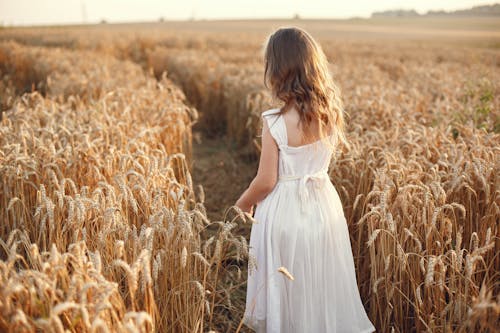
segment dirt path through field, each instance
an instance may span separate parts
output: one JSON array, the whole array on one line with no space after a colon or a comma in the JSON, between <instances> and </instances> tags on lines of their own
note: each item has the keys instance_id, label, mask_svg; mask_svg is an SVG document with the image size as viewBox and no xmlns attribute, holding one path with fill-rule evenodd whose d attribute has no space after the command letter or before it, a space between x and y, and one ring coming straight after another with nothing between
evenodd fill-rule
<instances>
[{"instance_id":1,"label":"dirt path through field","mask_svg":"<svg viewBox=\"0 0 500 333\"><path fill-rule=\"evenodd\" d=\"M231 144L226 138L222 137L213 138L211 139L201 136L201 140L193 140L193 161L192 174L194 185L202 184L205 194L205 204L210 220L221 220L226 209L235 203L239 196L249 184L253 178L257 169L257 162L246 159Z\"/></svg>"},{"instance_id":2,"label":"dirt path through field","mask_svg":"<svg viewBox=\"0 0 500 333\"><path fill-rule=\"evenodd\" d=\"M233 204L251 181L257 170L257 161L248 161L235 149L225 137L218 137L210 139L202 136L200 140L193 140L193 152L192 175L195 186L199 184L203 186L205 193L205 205L209 219L213 221L222 220L225 210ZM215 323L218 332L234 332L240 321L239 313L244 311L246 299L246 283L231 291L231 300L234 308L230 312L223 308L218 308L216 315L217 319ZM242 235L249 241L251 228L251 224L241 224L232 231L234 235ZM240 267L242 276L247 276L247 265L245 261ZM252 332L244 326L240 333ZM194 137L200 136L194 131Z\"/></svg>"}]
</instances>

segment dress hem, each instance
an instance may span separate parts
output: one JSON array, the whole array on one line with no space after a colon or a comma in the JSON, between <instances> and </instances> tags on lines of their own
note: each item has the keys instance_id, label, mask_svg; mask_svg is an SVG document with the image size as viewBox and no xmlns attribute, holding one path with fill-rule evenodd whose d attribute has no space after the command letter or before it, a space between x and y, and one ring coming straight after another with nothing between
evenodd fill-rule
<instances>
[{"instance_id":1,"label":"dress hem","mask_svg":"<svg viewBox=\"0 0 500 333\"><path fill-rule=\"evenodd\" d=\"M255 331L256 331L262 328L255 322L261 321L262 322L266 321L266 318L260 319L254 320L256 319L252 319L252 317L244 316L243 324L249 328ZM359 332L357 333L369 333L376 332L376 328L373 326L369 328Z\"/></svg>"}]
</instances>

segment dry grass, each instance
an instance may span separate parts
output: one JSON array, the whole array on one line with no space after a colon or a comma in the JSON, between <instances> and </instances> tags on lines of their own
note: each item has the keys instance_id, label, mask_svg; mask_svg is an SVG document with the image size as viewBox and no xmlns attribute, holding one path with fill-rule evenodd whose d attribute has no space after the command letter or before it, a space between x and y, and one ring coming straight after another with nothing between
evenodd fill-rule
<instances>
[{"instance_id":1,"label":"dry grass","mask_svg":"<svg viewBox=\"0 0 500 333\"><path fill-rule=\"evenodd\" d=\"M225 261L245 256L247 249L240 246L240 239L231 233L234 222L211 222L207 220L201 197L195 194L186 157L190 153L192 124L196 119L196 110L184 105L184 94L167 79L158 80L146 75L134 64L111 59L111 64L96 54L88 53L89 70L81 67L80 80L97 79L99 73L117 71L121 83L100 78L106 83L97 83L99 94L88 95L90 85L77 82L71 92L62 94L59 90L47 89L44 96L37 92L25 94L15 99L12 106L3 116L0 128L0 172L2 179L0 191L3 249L1 253L4 280L2 298L2 325L9 329L18 329L8 323L15 323L20 330L47 329L54 325L74 332L92 331L98 326L110 331L126 331L136 327L140 331L199 331L211 320L216 306L226 298L219 273L227 275L235 268L226 268ZM23 54L39 52L50 58L54 67L41 82L48 82L58 75L58 86L75 83L73 76L65 76L61 65L76 52L39 48L23 47L11 43L4 48ZM27 249L48 250L55 259L49 261L32 259ZM209 229L215 229L213 244L203 242ZM36 281L48 283L58 276L63 277L45 287ZM14 290L20 294L11 294L11 286L22 286ZM72 264L72 260L80 260L82 267ZM31 283L40 288L40 292L30 287ZM16 301L22 295L24 302ZM16 252L17 247L26 249ZM32 64L38 61L34 56Z\"/></svg>"}]
</instances>

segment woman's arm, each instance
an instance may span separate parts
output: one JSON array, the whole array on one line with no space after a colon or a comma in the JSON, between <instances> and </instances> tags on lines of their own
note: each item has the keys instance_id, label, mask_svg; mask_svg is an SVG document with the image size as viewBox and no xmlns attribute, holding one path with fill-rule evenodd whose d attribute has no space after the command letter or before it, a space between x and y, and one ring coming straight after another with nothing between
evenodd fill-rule
<instances>
[{"instance_id":1,"label":"woman's arm","mask_svg":"<svg viewBox=\"0 0 500 333\"><path fill-rule=\"evenodd\" d=\"M257 174L248 187L237 201L235 205L237 206L245 212L251 213L252 206L265 198L273 189L277 181L278 173L278 146L270 133L267 121L263 118L262 145L260 159Z\"/></svg>"}]
</instances>

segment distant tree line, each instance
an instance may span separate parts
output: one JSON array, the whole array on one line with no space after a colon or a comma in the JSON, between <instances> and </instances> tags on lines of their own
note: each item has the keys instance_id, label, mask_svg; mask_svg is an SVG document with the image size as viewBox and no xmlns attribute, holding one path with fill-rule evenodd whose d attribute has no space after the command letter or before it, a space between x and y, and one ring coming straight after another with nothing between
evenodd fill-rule
<instances>
[{"instance_id":1,"label":"distant tree line","mask_svg":"<svg viewBox=\"0 0 500 333\"><path fill-rule=\"evenodd\" d=\"M428 11L424 14L420 14L416 11L412 9L412 10L397 9L393 10L380 11L372 13L371 17L375 18L378 17L405 17L428 16L500 16L500 4L496 3L498 4L475 6L468 9L456 10L452 11L436 10L432 10Z\"/></svg>"}]
</instances>

